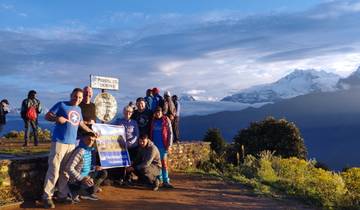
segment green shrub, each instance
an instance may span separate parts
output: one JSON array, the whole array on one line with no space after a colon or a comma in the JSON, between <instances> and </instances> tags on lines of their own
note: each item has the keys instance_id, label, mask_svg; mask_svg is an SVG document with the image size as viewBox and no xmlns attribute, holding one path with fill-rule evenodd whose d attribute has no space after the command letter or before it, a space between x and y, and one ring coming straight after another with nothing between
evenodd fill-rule
<instances>
[{"instance_id":1,"label":"green shrub","mask_svg":"<svg viewBox=\"0 0 360 210\"><path fill-rule=\"evenodd\" d=\"M257 168L258 168L257 164L257 160L254 156L250 155L247 155L244 160L243 164L241 166L240 164L240 168L241 174L242 174L247 178L252 179L250 178L255 178L257 173Z\"/></svg>"},{"instance_id":2,"label":"green shrub","mask_svg":"<svg viewBox=\"0 0 360 210\"><path fill-rule=\"evenodd\" d=\"M355 206L359 206L360 204L360 168L352 168L348 169L344 172L341 173L341 175L345 182L346 186L348 190L348 194L347 195L350 200L351 204Z\"/></svg>"},{"instance_id":3,"label":"green shrub","mask_svg":"<svg viewBox=\"0 0 360 210\"><path fill-rule=\"evenodd\" d=\"M13 131L11 131L3 136L6 138L11 139L21 139L19 138L24 137L24 132L22 131L18 132L20 131L11 130Z\"/></svg>"},{"instance_id":4,"label":"green shrub","mask_svg":"<svg viewBox=\"0 0 360 210\"><path fill-rule=\"evenodd\" d=\"M51 132L47 129L41 129L39 126L38 131L38 135L39 141L51 141Z\"/></svg>"},{"instance_id":5,"label":"green shrub","mask_svg":"<svg viewBox=\"0 0 360 210\"><path fill-rule=\"evenodd\" d=\"M223 153L225 151L226 143L220 132L221 131L217 128L210 128L206 133L203 139L203 141L207 142L211 142L210 146L212 150L219 154Z\"/></svg>"},{"instance_id":6,"label":"green shrub","mask_svg":"<svg viewBox=\"0 0 360 210\"><path fill-rule=\"evenodd\" d=\"M292 157L297 157L302 159L306 159L307 153L304 142L300 134L299 129L295 125L295 124L284 119L277 120L271 117L269 117L264 120L260 122L251 123L250 127L242 130L234 137L234 142L238 145L239 153L242 145L244 146L245 150L245 154L257 155L262 151L266 150L273 151L275 155L285 157L283 158Z\"/></svg>"},{"instance_id":7,"label":"green shrub","mask_svg":"<svg viewBox=\"0 0 360 210\"><path fill-rule=\"evenodd\" d=\"M278 177L277 186L285 190L289 194L305 198L319 205L330 208L344 205L344 201L347 190L344 182L339 174L314 167L314 162L293 158L287 159L277 159L272 163Z\"/></svg>"},{"instance_id":8,"label":"green shrub","mask_svg":"<svg viewBox=\"0 0 360 210\"><path fill-rule=\"evenodd\" d=\"M268 151L264 151L259 155L258 164L257 175L258 179L264 182L271 183L277 181L278 178L272 166L273 154L272 152Z\"/></svg>"},{"instance_id":9,"label":"green shrub","mask_svg":"<svg viewBox=\"0 0 360 210\"><path fill-rule=\"evenodd\" d=\"M13 130L8 133L4 135L5 138L17 140L23 140L25 135L24 131L17 131ZM39 141L50 141L51 139L51 132L47 129L41 129L39 126L38 129L38 137ZM33 138L32 132L30 132L30 139Z\"/></svg>"}]
</instances>

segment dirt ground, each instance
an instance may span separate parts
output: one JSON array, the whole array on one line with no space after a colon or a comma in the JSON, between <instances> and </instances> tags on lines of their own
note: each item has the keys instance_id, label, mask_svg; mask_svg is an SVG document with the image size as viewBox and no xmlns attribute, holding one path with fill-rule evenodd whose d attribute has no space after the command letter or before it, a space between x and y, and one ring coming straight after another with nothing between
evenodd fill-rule
<instances>
[{"instance_id":1,"label":"dirt ground","mask_svg":"<svg viewBox=\"0 0 360 210\"><path fill-rule=\"evenodd\" d=\"M202 209L206 210L219 209L311 209L293 200L277 200L270 198L258 196L254 195L251 190L241 185L232 183L227 183L216 178L206 177L200 175L176 173L172 175L172 182L176 189L166 189L160 188L160 190L155 192L143 187L120 187L106 186L102 187L103 191L98 194L101 199L97 201L82 200L80 203L67 205L57 204L55 209L72 210L113 209L169 209L173 210L180 209ZM5 210L30 209L43 208L37 200L36 202L29 202L16 206L7 207L1 208Z\"/></svg>"}]
</instances>

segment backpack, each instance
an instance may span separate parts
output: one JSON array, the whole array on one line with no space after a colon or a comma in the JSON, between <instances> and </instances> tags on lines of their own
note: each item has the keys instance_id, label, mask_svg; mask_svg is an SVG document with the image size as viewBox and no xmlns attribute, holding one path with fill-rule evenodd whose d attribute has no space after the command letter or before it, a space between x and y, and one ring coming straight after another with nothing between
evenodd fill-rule
<instances>
[{"instance_id":1,"label":"backpack","mask_svg":"<svg viewBox=\"0 0 360 210\"><path fill-rule=\"evenodd\" d=\"M35 106L31 106L27 109L26 114L26 119L30 120L31 121L35 121L37 118L37 113L36 108Z\"/></svg>"}]
</instances>

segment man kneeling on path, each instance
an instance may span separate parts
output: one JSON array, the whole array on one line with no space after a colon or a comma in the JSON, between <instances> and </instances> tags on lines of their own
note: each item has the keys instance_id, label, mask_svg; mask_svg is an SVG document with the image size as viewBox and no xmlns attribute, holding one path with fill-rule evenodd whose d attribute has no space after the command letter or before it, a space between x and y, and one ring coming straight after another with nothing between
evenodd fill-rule
<instances>
[{"instance_id":1,"label":"man kneeling on path","mask_svg":"<svg viewBox=\"0 0 360 210\"><path fill-rule=\"evenodd\" d=\"M93 154L94 149L93 145L95 144L96 136L93 132L89 132L85 133L81 140L79 146L75 149L66 165L65 170L70 176L68 185L71 191L72 197L75 202L80 202L79 198L84 199L94 200L98 200L98 198L95 194L99 189L100 184L105 180L107 176L107 170L102 170L101 166L94 166L95 158ZM91 171L93 167L96 171Z\"/></svg>"},{"instance_id":2,"label":"man kneeling on path","mask_svg":"<svg viewBox=\"0 0 360 210\"><path fill-rule=\"evenodd\" d=\"M158 148L150 141L147 134L141 134L138 142L139 146L136 159L131 166L126 168L127 174L134 173L139 177L139 181L152 186L154 191L158 190L160 183L159 177L161 168L161 164L160 155Z\"/></svg>"}]
</instances>

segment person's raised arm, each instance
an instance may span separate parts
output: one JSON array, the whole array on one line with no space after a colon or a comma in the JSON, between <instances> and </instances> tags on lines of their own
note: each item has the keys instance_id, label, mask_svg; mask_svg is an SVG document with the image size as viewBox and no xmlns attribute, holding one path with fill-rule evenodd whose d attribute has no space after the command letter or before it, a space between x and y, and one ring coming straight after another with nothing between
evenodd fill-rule
<instances>
[{"instance_id":1,"label":"person's raised arm","mask_svg":"<svg viewBox=\"0 0 360 210\"><path fill-rule=\"evenodd\" d=\"M95 134L97 138L98 136L99 138L99 134L95 132L87 126L84 122L85 121L80 121L80 122L79 126L84 130L87 132L91 132Z\"/></svg>"},{"instance_id":2,"label":"person's raised arm","mask_svg":"<svg viewBox=\"0 0 360 210\"><path fill-rule=\"evenodd\" d=\"M61 116L55 116L57 115L49 111L45 116L45 118L47 121L54 122L61 124L63 124L67 122L68 121L65 117Z\"/></svg>"}]
</instances>

